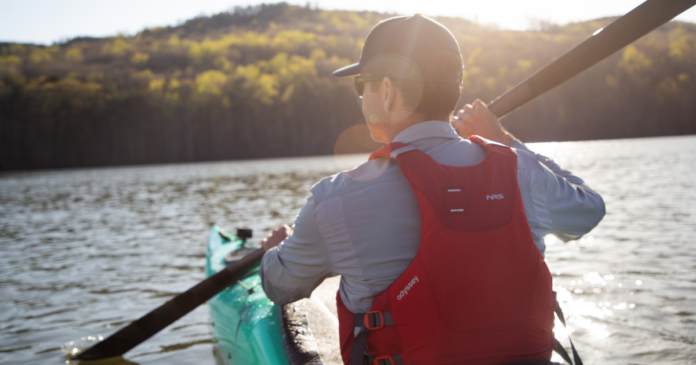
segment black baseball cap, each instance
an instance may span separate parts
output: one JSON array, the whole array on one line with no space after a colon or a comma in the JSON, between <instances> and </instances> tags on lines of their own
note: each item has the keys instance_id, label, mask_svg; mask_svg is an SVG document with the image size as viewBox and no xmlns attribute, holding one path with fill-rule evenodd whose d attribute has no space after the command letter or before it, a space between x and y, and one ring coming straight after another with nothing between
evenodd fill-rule
<instances>
[{"instance_id":1,"label":"black baseball cap","mask_svg":"<svg viewBox=\"0 0 696 365\"><path fill-rule=\"evenodd\" d=\"M459 80L428 80L423 79L422 75L434 55L440 51L447 50L454 52L461 57L460 51L457 41L449 30L438 22L430 18L417 14L413 16L402 16L389 18L378 23L369 33L362 49L359 62L339 69L332 73L336 77L356 75L364 71L377 75L399 78L417 79L425 81L461 82L461 75L457 75Z\"/></svg>"}]
</instances>

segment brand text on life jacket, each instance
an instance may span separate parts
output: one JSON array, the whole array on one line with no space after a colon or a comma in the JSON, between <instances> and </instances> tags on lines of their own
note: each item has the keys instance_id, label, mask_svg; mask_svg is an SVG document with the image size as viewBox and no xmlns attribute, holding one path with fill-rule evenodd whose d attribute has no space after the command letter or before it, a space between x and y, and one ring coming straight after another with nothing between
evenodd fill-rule
<instances>
[{"instance_id":1,"label":"brand text on life jacket","mask_svg":"<svg viewBox=\"0 0 696 365\"><path fill-rule=\"evenodd\" d=\"M400 293L397 297L398 300L400 300L405 296L409 293L408 292L415 284L419 282L419 280L417 276L414 276L414 277L405 287Z\"/></svg>"}]
</instances>

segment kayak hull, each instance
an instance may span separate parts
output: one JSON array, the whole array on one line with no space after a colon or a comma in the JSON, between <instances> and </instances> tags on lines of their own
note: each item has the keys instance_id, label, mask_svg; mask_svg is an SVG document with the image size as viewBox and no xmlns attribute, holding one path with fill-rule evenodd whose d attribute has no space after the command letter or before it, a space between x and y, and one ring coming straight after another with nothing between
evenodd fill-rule
<instances>
[{"instance_id":1,"label":"kayak hull","mask_svg":"<svg viewBox=\"0 0 696 365\"><path fill-rule=\"evenodd\" d=\"M258 271L260 266L256 265L239 282L233 283L208 301L212 325L213 334L217 342L217 354L218 362L226 365L239 364L257 364L284 365L289 364L284 345L281 327L281 307L273 303L264 293ZM243 247L243 242L235 236L226 233L215 224L210 231L206 260L206 276L209 277L226 268L225 256Z\"/></svg>"}]
</instances>

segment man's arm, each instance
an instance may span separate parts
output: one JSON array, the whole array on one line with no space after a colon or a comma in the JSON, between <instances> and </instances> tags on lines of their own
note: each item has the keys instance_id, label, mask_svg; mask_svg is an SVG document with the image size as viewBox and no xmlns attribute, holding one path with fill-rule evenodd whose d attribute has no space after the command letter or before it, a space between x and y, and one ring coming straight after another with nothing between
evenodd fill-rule
<instances>
[{"instance_id":1,"label":"man's arm","mask_svg":"<svg viewBox=\"0 0 696 365\"><path fill-rule=\"evenodd\" d=\"M530 150L519 140L514 140L510 146L516 149L518 154L526 154L537 161L540 167L535 169L537 173L529 173L535 176L532 180L540 180L538 186L531 186L536 191L531 194L534 198L538 196L544 205L544 209L539 209L535 212L539 223L545 220L540 216L548 214L548 223L543 230L554 235L565 242L577 239L589 232L600 222L606 212L604 202L600 195L588 186L582 179L571 172L562 168L551 159Z\"/></svg>"},{"instance_id":2,"label":"man's arm","mask_svg":"<svg viewBox=\"0 0 696 365\"><path fill-rule=\"evenodd\" d=\"M290 303L300 299L309 297L311 293L327 276L331 276L333 270L331 266L329 257L316 221L313 197L310 197L297 217L292 230L287 226L283 226L276 229L265 239L261 243L266 252L261 263L260 274L264 291L271 300L280 305Z\"/></svg>"},{"instance_id":3,"label":"man's arm","mask_svg":"<svg viewBox=\"0 0 696 365\"><path fill-rule=\"evenodd\" d=\"M537 215L536 220L541 225L540 229L547 233L552 233L564 241L576 239L587 233L599 223L605 214L605 207L601 196L584 183L582 179L563 169L551 159L530 150L521 142L503 128L498 119L481 100L476 100L472 104L468 104L458 111L456 116L452 121L452 125L460 135L466 137L474 134L507 145L534 157L544 168L537 169L540 181L533 184L535 191L534 197L541 199L542 211L535 211Z\"/></svg>"}]
</instances>

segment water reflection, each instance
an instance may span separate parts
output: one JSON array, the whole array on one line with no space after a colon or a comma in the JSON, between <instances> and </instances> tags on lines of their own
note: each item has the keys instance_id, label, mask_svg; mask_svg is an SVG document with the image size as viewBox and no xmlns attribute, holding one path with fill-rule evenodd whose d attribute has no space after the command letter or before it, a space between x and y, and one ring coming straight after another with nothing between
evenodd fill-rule
<instances>
[{"instance_id":1,"label":"water reflection","mask_svg":"<svg viewBox=\"0 0 696 365\"><path fill-rule=\"evenodd\" d=\"M100 334L95 336L90 336L81 338L78 340L68 342L62 345L61 349L66 355L70 359L75 357L82 353L86 350L100 342L104 339Z\"/></svg>"},{"instance_id":2,"label":"water reflection","mask_svg":"<svg viewBox=\"0 0 696 365\"><path fill-rule=\"evenodd\" d=\"M692 188L695 174L688 160L696 151L696 138L685 138L590 142L571 146L567 144L544 144L534 149L553 157L573 171L583 171L580 175L594 188L602 193L608 206L607 217L592 234L577 241L565 244L551 236L546 238L548 264L554 276L554 287L568 319L568 330L582 351L586 363L647 363L680 364L696 358L695 324L696 292L694 242L696 233L692 228L696 222L696 190ZM564 343L565 328L557 321L555 334Z\"/></svg>"},{"instance_id":3,"label":"water reflection","mask_svg":"<svg viewBox=\"0 0 696 365\"><path fill-rule=\"evenodd\" d=\"M280 224L291 223L308 195L309 188L322 177L360 164L368 155L294 159L0 174L0 362L4 364L56 364L66 362L59 345L92 333L107 336L202 280L207 232L213 222L227 228L249 226L259 238ZM620 364L631 363L681 364L696 357L696 223L696 190L692 159L696 152L696 137L541 144L532 147L557 158L563 166L577 173L604 196L608 209L606 220L588 236L566 244L547 236L546 258L573 337L586 363ZM215 364L207 307L202 306L128 353L125 360L145 364ZM556 325L557 338L567 344L561 324Z\"/></svg>"}]
</instances>

